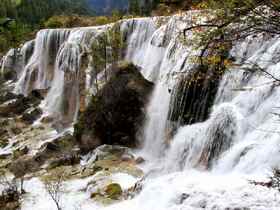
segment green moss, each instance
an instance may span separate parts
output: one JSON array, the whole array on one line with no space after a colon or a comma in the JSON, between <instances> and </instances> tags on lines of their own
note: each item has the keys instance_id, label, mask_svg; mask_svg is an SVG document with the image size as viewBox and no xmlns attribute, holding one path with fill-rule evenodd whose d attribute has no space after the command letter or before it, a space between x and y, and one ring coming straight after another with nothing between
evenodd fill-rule
<instances>
[{"instance_id":1,"label":"green moss","mask_svg":"<svg viewBox=\"0 0 280 210\"><path fill-rule=\"evenodd\" d=\"M108 197L109 198L114 200L118 200L121 197L122 193L122 189L120 185L116 183L111 183L113 184L108 185L105 190L106 194Z\"/></svg>"}]
</instances>

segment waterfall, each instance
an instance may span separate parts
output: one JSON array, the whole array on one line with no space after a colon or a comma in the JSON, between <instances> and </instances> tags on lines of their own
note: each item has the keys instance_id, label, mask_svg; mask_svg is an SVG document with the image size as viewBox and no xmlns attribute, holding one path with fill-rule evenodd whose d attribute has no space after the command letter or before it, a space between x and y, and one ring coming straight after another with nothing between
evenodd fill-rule
<instances>
[{"instance_id":1,"label":"waterfall","mask_svg":"<svg viewBox=\"0 0 280 210\"><path fill-rule=\"evenodd\" d=\"M33 89L48 89L53 78L56 55L58 51L61 44L65 41L69 34L70 30L61 30L55 29L53 30L43 30L38 32L35 42L34 51L31 57L25 67L21 76L16 85L15 91L18 93L22 93L26 95Z\"/></svg>"},{"instance_id":2,"label":"waterfall","mask_svg":"<svg viewBox=\"0 0 280 210\"><path fill-rule=\"evenodd\" d=\"M215 105L211 115L207 121L186 126L179 128L177 133L173 139L166 157L166 163L165 167L167 171L182 170L189 168L212 168L212 170L222 172L237 171L243 173L254 173L263 172L275 167L279 167L279 136L276 122L276 116L272 113L277 111L277 103L279 96L279 91L270 78L264 75L260 75L258 71L252 72L244 71L245 68L255 68L252 64L260 66L276 77L280 76L277 70L280 61L275 55L279 53L280 48L280 44L279 40L275 39L260 43L263 37L254 38L250 37L242 43L238 43L232 51L232 56L236 57L237 62L242 62L240 67L235 67L227 72L220 84L216 97ZM245 52L240 46L246 44Z\"/></svg>"},{"instance_id":3,"label":"waterfall","mask_svg":"<svg viewBox=\"0 0 280 210\"><path fill-rule=\"evenodd\" d=\"M35 42L35 40L30 40L32 41L28 41L21 47L20 52L22 56L23 64L24 66L27 65L29 60L33 53Z\"/></svg>"},{"instance_id":4,"label":"waterfall","mask_svg":"<svg viewBox=\"0 0 280 210\"><path fill-rule=\"evenodd\" d=\"M275 77L280 78L280 37L248 36L245 40L233 44L230 55L235 62L218 80L203 81L203 86L199 88L195 85L191 88L186 84L199 69L198 65L193 63L193 58L198 56L200 51L195 44L194 32L189 31L183 38L182 29L192 25L194 21L204 22L198 11L184 15L176 15L169 17L139 18L119 21L126 46L125 59L139 66L144 77L155 84L154 89L146 108L146 120L141 130L140 140L143 144L138 154L146 160L142 168L149 170L149 163L160 170L155 172L156 176L147 176L142 191L136 198L107 207L105 209L158 209L162 210L173 209L255 209L279 209L280 202L275 191L268 191L261 187L250 185L247 181L259 177L267 177L272 168L280 167L279 104L280 94L279 85L273 82L271 77L258 71L258 68L262 68ZM70 29L41 30L35 40L25 44L20 50L24 67L18 72L19 78L15 91L27 95L32 89L47 89L48 93L42 105L45 114L50 116L64 128L72 125L82 104L81 100L86 100L84 92L95 93L93 81L96 77L102 83L103 72L97 73L93 67L94 60L91 54L91 45L94 40L113 25ZM15 51L10 51L5 58L3 68L8 65L7 56Z\"/></svg>"},{"instance_id":5,"label":"waterfall","mask_svg":"<svg viewBox=\"0 0 280 210\"><path fill-rule=\"evenodd\" d=\"M3 76L6 72L11 72L11 73L15 72L19 72L21 68L22 58L18 56L18 52L17 49L10 49L5 56L3 56L1 63L1 69L0 67L1 72L0 72Z\"/></svg>"},{"instance_id":6,"label":"waterfall","mask_svg":"<svg viewBox=\"0 0 280 210\"><path fill-rule=\"evenodd\" d=\"M71 123L75 118L77 114L77 110L79 106L79 76L79 72L81 65L81 50L79 45L75 43L71 43L65 42L61 47L58 53L57 58L55 62L55 73L51 88L45 100L45 104L47 112L52 115L55 119L63 124Z\"/></svg>"},{"instance_id":7,"label":"waterfall","mask_svg":"<svg viewBox=\"0 0 280 210\"><path fill-rule=\"evenodd\" d=\"M193 23L194 19L199 13L191 15L177 15L170 17L140 18L128 20L122 20L120 24L126 47L125 59L132 62L141 67L142 74L149 80L155 83L155 88L147 108L147 119L142 129L143 154L152 159L166 159L165 171L182 170L189 168L201 168L222 171L236 170L243 171L247 167L257 171L262 167L270 168L277 166L276 161L269 160L269 152L266 159L258 160L258 155L266 141L273 145L278 143L277 133L268 131L277 127L273 122L277 117L271 113L276 112L279 91L270 78L253 71L248 72L243 69L250 68L254 69L257 65L274 75L278 76L279 61L278 57L280 41L277 37L268 38L261 35L256 37L249 37L244 41L235 43L230 55L235 59L237 65L228 70L224 76L215 82L214 88L208 84L197 92L204 93L193 103L196 96L187 92L191 91L187 86L179 87L183 79L187 80L199 67L192 62L193 57L198 56L200 51L193 44L194 35L191 31L186 34L188 42L182 43L182 29ZM82 90L91 92L93 78L92 59L90 55L91 42L113 25L71 29L42 30L38 33L36 39L25 44L20 50L22 62L25 66L16 85L16 92L26 94L33 89L50 89L42 106L46 113L52 115L66 124L72 123L77 114L80 104ZM182 117L186 106L190 108L192 114L196 120L184 121ZM206 104L202 101L209 101L209 96L214 102ZM271 153L275 153L272 146L267 148ZM82 61L84 55L88 59L87 63ZM213 89L218 89L209 95L208 91ZM200 112L195 109L201 106ZM82 80L80 74L85 74Z\"/></svg>"},{"instance_id":8,"label":"waterfall","mask_svg":"<svg viewBox=\"0 0 280 210\"><path fill-rule=\"evenodd\" d=\"M166 160L167 164L165 166L167 171L190 169L196 167L202 169L208 169L215 165L219 157L231 147L237 140L239 130L238 125L239 114L231 104L223 104L217 107L216 107L209 119L202 123L198 123L180 128L172 141Z\"/></svg>"}]
</instances>

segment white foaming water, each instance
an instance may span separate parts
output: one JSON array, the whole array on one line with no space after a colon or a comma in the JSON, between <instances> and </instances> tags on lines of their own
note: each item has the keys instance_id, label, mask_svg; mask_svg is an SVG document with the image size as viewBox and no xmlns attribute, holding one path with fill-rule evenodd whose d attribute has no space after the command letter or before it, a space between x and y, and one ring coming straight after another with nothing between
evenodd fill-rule
<instances>
[{"instance_id":1,"label":"white foaming water","mask_svg":"<svg viewBox=\"0 0 280 210\"><path fill-rule=\"evenodd\" d=\"M190 60L199 52L190 44L184 45L180 44L180 28L192 23L192 13L185 16L177 16L161 18L147 18L123 21L121 27L127 42L126 58L141 67L143 75L149 80L155 82L155 89L147 109L147 120L144 126L144 143L141 153L149 162L161 169L156 177L148 177L144 183L144 189L136 198L107 207L97 206L89 200L89 196L78 191L79 196L75 198L72 193L66 194L72 199L81 204L81 209L87 210L93 207L97 209L124 210L171 210L213 209L220 210L236 208L258 210L275 210L280 208L280 197L275 190L249 184L248 180L254 179L262 180L270 173L272 168L280 166L280 142L278 116L272 113L278 112L280 93L278 87L273 84L270 77L254 72L248 72L241 70L246 67L257 68L250 63L257 64L276 77L280 78L279 67L280 39L267 37L250 37L246 40L236 44L231 53L238 63L244 62L248 64L237 65L225 74L221 82L214 106L209 119L204 122L178 128L177 133L172 137L169 130L168 113L170 109L171 91L182 73L186 74L195 68ZM91 41L101 32L107 29L107 26L67 30L46 30L39 32L35 42L35 49L18 83L18 90L25 94L32 88L52 86L45 103L51 112L59 111L62 98L65 93L65 72L69 71L78 74L81 61L79 57L83 50L89 50ZM44 206L40 209L55 209L51 206L44 208L46 199L42 198L34 205L30 202L26 204L25 210ZM47 79L48 64L53 65L55 60L54 79ZM53 40L61 40L56 44L57 53L51 54L48 49L52 49L49 39ZM39 68L39 74L33 78L32 72ZM55 39L49 37L51 33L57 34ZM190 41L193 35L189 32L187 36ZM75 209L69 203L67 210ZM92 85L88 81L87 88ZM41 185L35 183L33 187ZM158 27L159 21L163 23ZM37 190L33 192L40 194Z\"/></svg>"},{"instance_id":2,"label":"white foaming water","mask_svg":"<svg viewBox=\"0 0 280 210\"><path fill-rule=\"evenodd\" d=\"M18 93L22 93L26 95L33 89L44 89L48 88L53 78L54 68L54 62L58 51L61 44L65 41L69 34L70 30L59 30L43 30L37 33L35 42L34 51L31 57L28 62L24 68L23 72L18 82L17 82L15 91Z\"/></svg>"}]
</instances>

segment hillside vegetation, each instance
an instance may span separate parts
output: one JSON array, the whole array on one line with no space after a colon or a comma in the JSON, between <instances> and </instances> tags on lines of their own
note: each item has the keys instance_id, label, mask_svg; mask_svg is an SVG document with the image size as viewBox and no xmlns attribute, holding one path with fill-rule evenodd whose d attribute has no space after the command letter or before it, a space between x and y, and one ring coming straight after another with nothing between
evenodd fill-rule
<instances>
[{"instance_id":1,"label":"hillside vegetation","mask_svg":"<svg viewBox=\"0 0 280 210\"><path fill-rule=\"evenodd\" d=\"M75 14L82 15L92 15L93 13L87 6L86 2L82 0L21 0L1 0L0 5L0 53L6 52L8 48L18 46L22 41L30 39L34 34L30 33L44 27L44 22L54 15L71 15Z\"/></svg>"}]
</instances>

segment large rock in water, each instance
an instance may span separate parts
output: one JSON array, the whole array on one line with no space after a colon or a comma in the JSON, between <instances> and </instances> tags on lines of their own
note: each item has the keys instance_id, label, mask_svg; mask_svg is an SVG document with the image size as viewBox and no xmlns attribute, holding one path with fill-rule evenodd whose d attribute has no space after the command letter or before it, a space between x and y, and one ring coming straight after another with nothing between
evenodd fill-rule
<instances>
[{"instance_id":1,"label":"large rock in water","mask_svg":"<svg viewBox=\"0 0 280 210\"><path fill-rule=\"evenodd\" d=\"M78 122L75 126L75 135L83 151L88 151L95 148L100 145L105 144L113 145L114 144L129 146L131 147L137 144L135 136L137 131L144 119L144 107L152 90L153 84L143 78L137 67L132 64L121 64L114 72L114 74L103 88L98 92L96 96L93 96L89 105L85 111L81 114Z\"/></svg>"}]
</instances>

